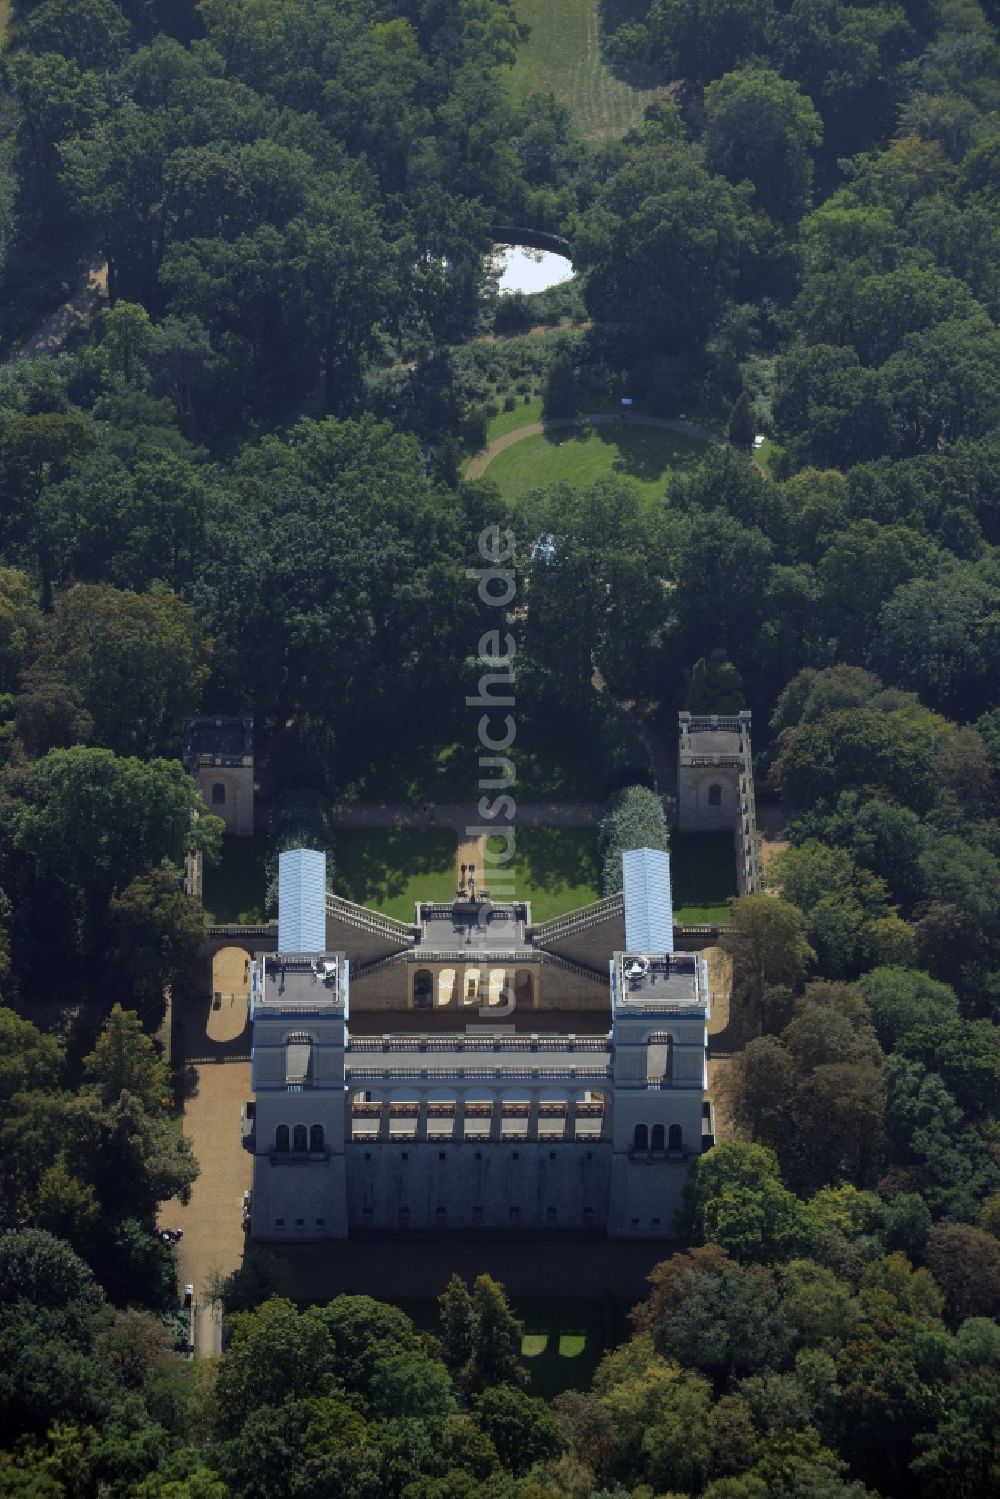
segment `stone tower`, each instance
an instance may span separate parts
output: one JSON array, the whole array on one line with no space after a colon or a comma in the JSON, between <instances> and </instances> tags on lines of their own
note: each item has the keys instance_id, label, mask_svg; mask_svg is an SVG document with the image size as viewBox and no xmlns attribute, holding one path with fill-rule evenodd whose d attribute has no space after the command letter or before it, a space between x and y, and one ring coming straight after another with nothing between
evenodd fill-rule
<instances>
[{"instance_id":1,"label":"stone tower","mask_svg":"<svg viewBox=\"0 0 1000 1499\"><path fill-rule=\"evenodd\" d=\"M668 1236L691 1160L702 1151L703 1105L707 1083L706 1042L710 1005L706 961L697 953L674 953L669 858L665 852L641 848L623 855L626 952L613 955L611 966L613 1097L612 1163L608 1234L619 1238Z\"/></svg>"},{"instance_id":2,"label":"stone tower","mask_svg":"<svg viewBox=\"0 0 1000 1499\"><path fill-rule=\"evenodd\" d=\"M750 729L751 713L743 710L737 716L679 714L677 823L679 833L732 832L737 868L737 888L741 895L756 894L763 887L757 835Z\"/></svg>"},{"instance_id":3,"label":"stone tower","mask_svg":"<svg viewBox=\"0 0 1000 1499\"><path fill-rule=\"evenodd\" d=\"M249 837L254 831L254 760L253 717L203 716L190 719L187 723L183 763L195 780L208 811L224 820L226 834Z\"/></svg>"},{"instance_id":4,"label":"stone tower","mask_svg":"<svg viewBox=\"0 0 1000 1499\"><path fill-rule=\"evenodd\" d=\"M279 951L258 956L252 967L250 1010L252 1025L252 1073L255 1102L245 1106L244 1144L253 1154L253 1231L255 1239L323 1239L347 1237L344 1119L346 1022L348 1013L348 967L341 954L325 952L325 854L299 848L279 855Z\"/></svg>"}]
</instances>

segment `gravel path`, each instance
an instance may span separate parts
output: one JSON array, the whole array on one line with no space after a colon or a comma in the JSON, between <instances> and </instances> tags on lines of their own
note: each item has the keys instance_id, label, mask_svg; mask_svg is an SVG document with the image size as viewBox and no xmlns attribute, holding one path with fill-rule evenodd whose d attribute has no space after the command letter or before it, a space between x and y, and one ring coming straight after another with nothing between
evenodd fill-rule
<instances>
[{"instance_id":1,"label":"gravel path","mask_svg":"<svg viewBox=\"0 0 1000 1499\"><path fill-rule=\"evenodd\" d=\"M605 412L575 417L553 418L543 422L533 422L501 436L472 458L464 476L470 480L483 477L490 463L501 452L526 438L552 430L589 424L595 426L618 424L625 426L651 426L692 437L719 446L725 442L718 434L703 426L682 420L667 419L643 414L632 414L625 418L614 412Z\"/></svg>"},{"instance_id":2,"label":"gravel path","mask_svg":"<svg viewBox=\"0 0 1000 1499\"><path fill-rule=\"evenodd\" d=\"M336 805L334 809L334 823L341 826L396 827L419 827L437 825L453 828L460 837L465 838L469 828L482 826L484 822L475 804L428 804L418 803L367 805ZM595 827L606 809L603 803L554 803L518 803L512 822L513 827Z\"/></svg>"},{"instance_id":3,"label":"gravel path","mask_svg":"<svg viewBox=\"0 0 1000 1499\"><path fill-rule=\"evenodd\" d=\"M58 352L71 330L84 322L107 294L108 265L102 254L95 254L82 270L71 297L51 314L44 322L5 362L14 363L23 359L32 359Z\"/></svg>"}]
</instances>

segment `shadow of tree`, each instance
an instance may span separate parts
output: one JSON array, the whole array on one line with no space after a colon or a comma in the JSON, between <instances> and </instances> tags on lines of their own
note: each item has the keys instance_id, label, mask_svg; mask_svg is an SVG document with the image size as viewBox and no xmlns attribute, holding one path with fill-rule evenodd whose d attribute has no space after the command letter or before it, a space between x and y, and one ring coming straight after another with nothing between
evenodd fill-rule
<instances>
[{"instance_id":1,"label":"shadow of tree","mask_svg":"<svg viewBox=\"0 0 1000 1499\"><path fill-rule=\"evenodd\" d=\"M338 868L337 882L340 893L361 904L384 901L402 895L414 878L420 876L452 876L457 838L450 828L417 828L341 829L337 837Z\"/></svg>"},{"instance_id":2,"label":"shadow of tree","mask_svg":"<svg viewBox=\"0 0 1000 1499\"><path fill-rule=\"evenodd\" d=\"M677 472L696 468L703 458L706 446L686 436L655 427L629 426L625 423L621 426L607 426L593 429L599 440L617 449L617 455L612 462L612 472L620 476L647 482L655 482Z\"/></svg>"},{"instance_id":3,"label":"shadow of tree","mask_svg":"<svg viewBox=\"0 0 1000 1499\"><path fill-rule=\"evenodd\" d=\"M671 837L671 869L674 907L695 906L709 906L723 904L737 893L736 862L732 834L728 832L675 834Z\"/></svg>"}]
</instances>

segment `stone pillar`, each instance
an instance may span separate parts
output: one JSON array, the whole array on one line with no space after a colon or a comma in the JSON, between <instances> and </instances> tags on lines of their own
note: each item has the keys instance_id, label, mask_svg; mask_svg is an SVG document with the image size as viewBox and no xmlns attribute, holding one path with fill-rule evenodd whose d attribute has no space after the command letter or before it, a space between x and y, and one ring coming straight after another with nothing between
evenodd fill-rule
<instances>
[{"instance_id":1,"label":"stone pillar","mask_svg":"<svg viewBox=\"0 0 1000 1499\"><path fill-rule=\"evenodd\" d=\"M537 1141L539 1137L539 1107L540 1101L538 1091L533 1091L530 1096L529 1111L526 1139L530 1141Z\"/></svg>"},{"instance_id":2,"label":"stone pillar","mask_svg":"<svg viewBox=\"0 0 1000 1499\"><path fill-rule=\"evenodd\" d=\"M577 1100L575 1095L569 1098L566 1105L564 1132L564 1139L575 1143L576 1134Z\"/></svg>"},{"instance_id":3,"label":"stone pillar","mask_svg":"<svg viewBox=\"0 0 1000 1499\"><path fill-rule=\"evenodd\" d=\"M391 1107L390 1100L387 1098L382 1101L381 1111L379 1121L378 1139L381 1141L388 1141L391 1137Z\"/></svg>"},{"instance_id":4,"label":"stone pillar","mask_svg":"<svg viewBox=\"0 0 1000 1499\"><path fill-rule=\"evenodd\" d=\"M418 1113L416 1127L416 1138L418 1142L428 1140L428 1096L423 1092L418 1099Z\"/></svg>"},{"instance_id":5,"label":"stone pillar","mask_svg":"<svg viewBox=\"0 0 1000 1499\"><path fill-rule=\"evenodd\" d=\"M463 1142L465 1135L464 1125L465 1121L465 1100L464 1095L459 1095L456 1100L452 1136L453 1142Z\"/></svg>"},{"instance_id":6,"label":"stone pillar","mask_svg":"<svg viewBox=\"0 0 1000 1499\"><path fill-rule=\"evenodd\" d=\"M503 1094L494 1094L493 1098L490 1121L490 1130L489 1137L491 1141L501 1141L503 1137L502 1123L503 1119Z\"/></svg>"}]
</instances>

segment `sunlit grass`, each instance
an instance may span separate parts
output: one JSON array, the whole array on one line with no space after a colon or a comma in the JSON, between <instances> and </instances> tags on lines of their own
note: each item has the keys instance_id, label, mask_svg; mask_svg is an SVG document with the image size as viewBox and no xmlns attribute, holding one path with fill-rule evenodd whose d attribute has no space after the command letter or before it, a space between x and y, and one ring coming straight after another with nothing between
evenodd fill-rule
<instances>
[{"instance_id":1,"label":"sunlit grass","mask_svg":"<svg viewBox=\"0 0 1000 1499\"><path fill-rule=\"evenodd\" d=\"M706 444L695 438L665 429L624 422L605 425L553 429L546 433L532 435L499 453L490 463L484 476L497 484L508 503L534 488L545 488L561 482L585 489L604 477L617 477L631 482L648 502L664 495L673 473L695 468L705 454Z\"/></svg>"},{"instance_id":2,"label":"sunlit grass","mask_svg":"<svg viewBox=\"0 0 1000 1499\"><path fill-rule=\"evenodd\" d=\"M652 96L649 91L638 90L611 74L601 55L600 11L598 0L518 0L516 10L518 21L530 29L527 40L521 44L510 80L511 91L520 99L532 92L553 93L560 102L567 105L580 132L591 139L619 137L642 121L644 109Z\"/></svg>"},{"instance_id":3,"label":"sunlit grass","mask_svg":"<svg viewBox=\"0 0 1000 1499\"><path fill-rule=\"evenodd\" d=\"M515 848L513 858L505 868L514 867L513 899L530 901L532 921L538 924L599 899L598 883L597 832L590 828L543 828L519 829L515 827ZM501 854L504 850L504 839L490 839L488 845Z\"/></svg>"}]
</instances>

